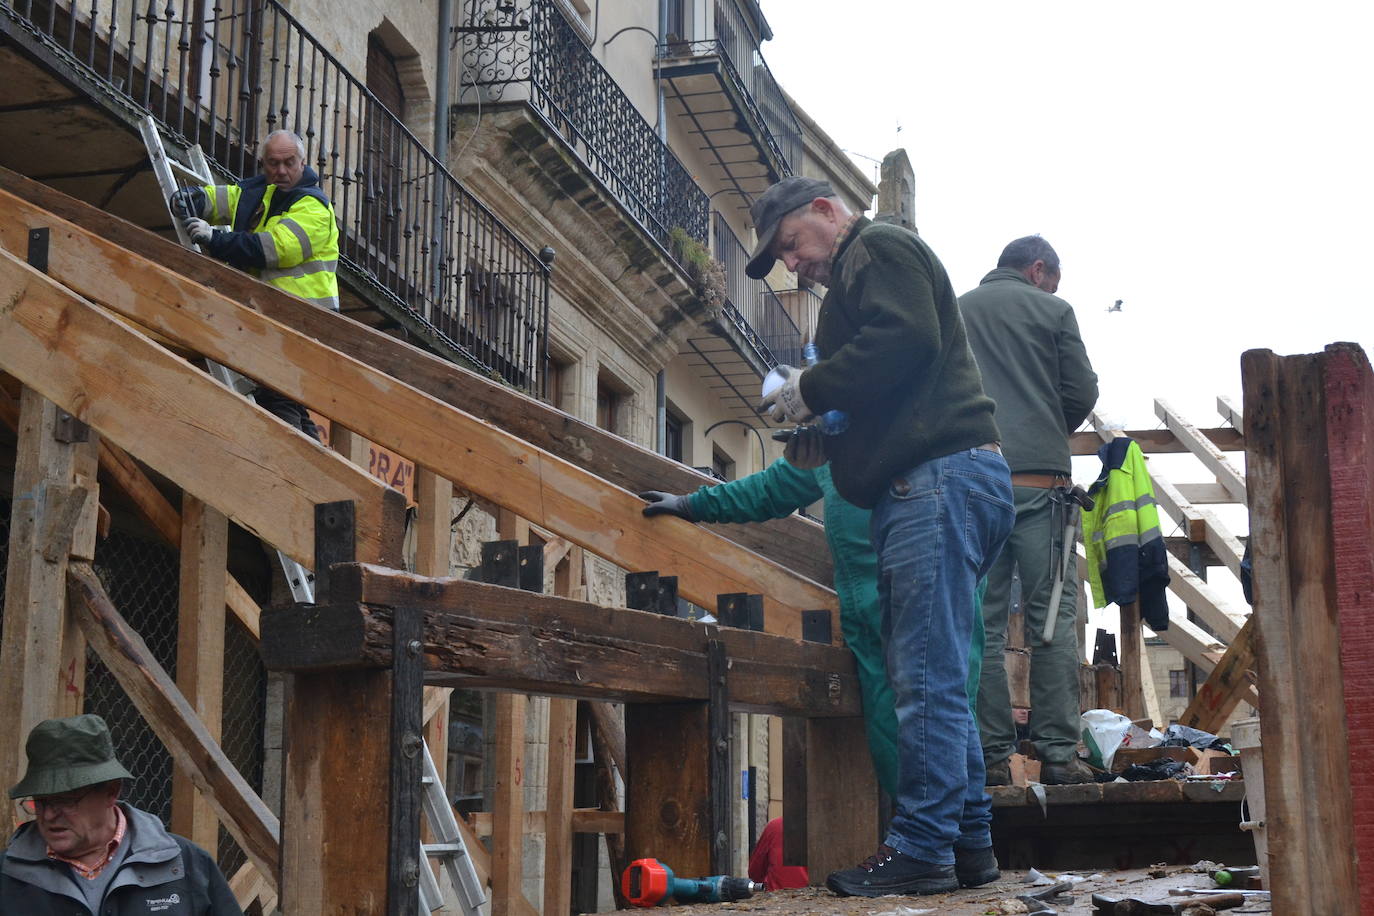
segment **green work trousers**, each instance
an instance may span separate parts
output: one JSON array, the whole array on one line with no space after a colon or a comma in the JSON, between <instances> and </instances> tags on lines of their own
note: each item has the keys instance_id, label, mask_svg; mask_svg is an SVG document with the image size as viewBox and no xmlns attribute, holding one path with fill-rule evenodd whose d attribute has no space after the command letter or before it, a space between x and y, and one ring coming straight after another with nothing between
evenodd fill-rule
<instances>
[{"instance_id":1,"label":"green work trousers","mask_svg":"<svg viewBox=\"0 0 1374 916\"><path fill-rule=\"evenodd\" d=\"M1075 754L1079 736L1079 652L1076 623L1078 585L1075 555L1071 556L1057 612L1058 617L1052 641L1047 645L1042 639L1056 569L1061 560L1065 518L1063 513L1054 514L1048 489L1015 486L1016 522L1009 540L989 573L983 609L985 628L984 656L976 709L985 760L990 765L1006 759L1016 750L1016 737L1004 657L1010 612L1013 569L1019 571L1026 645L1030 648L1030 733L1039 759L1049 762L1067 762ZM1066 508L1068 518L1076 518L1077 507Z\"/></svg>"}]
</instances>

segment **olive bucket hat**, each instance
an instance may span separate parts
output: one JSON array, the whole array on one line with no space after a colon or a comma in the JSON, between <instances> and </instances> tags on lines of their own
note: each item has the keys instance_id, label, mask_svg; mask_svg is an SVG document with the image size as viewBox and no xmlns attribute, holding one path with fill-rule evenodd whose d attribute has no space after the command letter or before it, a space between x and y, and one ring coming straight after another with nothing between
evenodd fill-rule
<instances>
[{"instance_id":1,"label":"olive bucket hat","mask_svg":"<svg viewBox=\"0 0 1374 916\"><path fill-rule=\"evenodd\" d=\"M57 795L113 779L133 779L132 775L115 758L111 736L105 721L98 715L88 714L73 717L47 720L40 723L30 732L26 744L28 767L23 779L9 790L9 798Z\"/></svg>"}]
</instances>

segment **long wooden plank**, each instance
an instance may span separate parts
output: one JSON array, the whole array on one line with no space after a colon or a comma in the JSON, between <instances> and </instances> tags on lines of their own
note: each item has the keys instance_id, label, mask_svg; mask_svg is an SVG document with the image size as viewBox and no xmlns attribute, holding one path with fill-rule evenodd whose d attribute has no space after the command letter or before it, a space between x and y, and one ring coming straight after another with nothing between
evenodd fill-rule
<instances>
[{"instance_id":1,"label":"long wooden plank","mask_svg":"<svg viewBox=\"0 0 1374 916\"><path fill-rule=\"evenodd\" d=\"M617 811L607 811L595 808L576 808L571 811L570 824L572 833L619 834L624 831L624 813ZM525 811L524 816L523 832L527 834L542 834L546 833L547 811ZM493 827L493 816L491 812L474 812L469 816L472 831L479 837L490 837Z\"/></svg>"},{"instance_id":2,"label":"long wooden plank","mask_svg":"<svg viewBox=\"0 0 1374 916\"><path fill-rule=\"evenodd\" d=\"M1135 439L1145 454L1176 454L1190 452L1189 446L1169 429L1117 429L1117 434ZM1245 446L1242 434L1237 430L1230 427L1218 427L1197 430L1202 436L1222 451L1243 451ZM1071 454L1075 456L1096 455L1102 444L1095 431L1079 431L1071 434L1069 438Z\"/></svg>"},{"instance_id":3,"label":"long wooden plank","mask_svg":"<svg viewBox=\"0 0 1374 916\"><path fill-rule=\"evenodd\" d=\"M490 872L493 916L507 916L515 911L517 901L527 900L521 887L523 871L524 766L527 699L523 694L501 694L496 697L493 764L494 773L492 850Z\"/></svg>"},{"instance_id":4,"label":"long wooden plank","mask_svg":"<svg viewBox=\"0 0 1374 916\"><path fill-rule=\"evenodd\" d=\"M1185 419L1167 402L1161 399L1155 399L1155 414L1165 422L1169 429L1216 477L1218 482L1239 502L1246 503L1246 488L1244 474L1238 470L1216 445Z\"/></svg>"},{"instance_id":5,"label":"long wooden plank","mask_svg":"<svg viewBox=\"0 0 1374 916\"><path fill-rule=\"evenodd\" d=\"M359 556L398 561L404 515L404 497L211 379L46 276L0 250L0 293L9 307L0 308L0 366L105 435L133 455L300 562L314 564L314 504L339 500L356 502ZM128 291L128 287L106 275L106 286ZM263 346L260 340L243 346Z\"/></svg>"},{"instance_id":6,"label":"long wooden plank","mask_svg":"<svg viewBox=\"0 0 1374 916\"><path fill-rule=\"evenodd\" d=\"M1197 692L1178 720L1180 724L1216 734L1245 696L1255 664L1255 657L1252 639L1253 633L1253 619L1246 621L1240 632L1227 648L1226 653Z\"/></svg>"},{"instance_id":7,"label":"long wooden plank","mask_svg":"<svg viewBox=\"0 0 1374 916\"><path fill-rule=\"evenodd\" d=\"M1235 639L1248 616L1248 612L1232 603L1171 554L1166 554L1170 577L1169 590L1176 595L1214 631L1222 642L1229 643Z\"/></svg>"},{"instance_id":8,"label":"long wooden plank","mask_svg":"<svg viewBox=\"0 0 1374 916\"><path fill-rule=\"evenodd\" d=\"M713 630L683 619L597 605L458 579L434 580L372 566L336 566L332 587L337 605L272 609L264 613L261 652L270 669L305 671L388 666L391 660L390 607L410 607L423 611L427 681L605 700L648 702L707 698L705 640L720 638L731 661L726 684L735 709L816 717L859 715L860 703L852 653L837 647L800 642L770 634L727 628Z\"/></svg>"},{"instance_id":9,"label":"long wooden plank","mask_svg":"<svg viewBox=\"0 0 1374 916\"><path fill-rule=\"evenodd\" d=\"M153 657L139 634L128 625L106 594L94 571L84 562L70 564L67 574L68 601L81 611L78 620L88 640L158 738L190 772L197 788L209 801L223 824L250 860L275 889L280 886L278 855L279 824L276 817L253 791L202 724L185 697Z\"/></svg>"},{"instance_id":10,"label":"long wooden plank","mask_svg":"<svg viewBox=\"0 0 1374 916\"><path fill-rule=\"evenodd\" d=\"M33 727L57 713L62 658L67 549L58 552L54 563L45 558L44 530L48 519L62 510L62 504L76 498L72 483L76 446L56 439L58 407L27 386L20 394L20 413L5 586L3 640L0 644L0 694L8 699L0 707L0 779L18 782L25 770L24 743Z\"/></svg>"},{"instance_id":11,"label":"long wooden plank","mask_svg":"<svg viewBox=\"0 0 1374 916\"><path fill-rule=\"evenodd\" d=\"M1267 841L1274 912L1288 913L1347 913L1362 895L1355 859L1355 825L1341 668L1341 610L1332 539L1333 510L1327 422L1335 429L1349 418L1336 413L1329 417L1323 368L1325 354L1279 357L1266 350L1251 350L1242 355L1255 607L1256 650L1260 681Z\"/></svg>"},{"instance_id":12,"label":"long wooden plank","mask_svg":"<svg viewBox=\"0 0 1374 916\"><path fill-rule=\"evenodd\" d=\"M213 740L220 741L224 679L225 613L225 572L228 555L228 522L224 515L189 495L184 501L180 561L176 682ZM172 829L206 849L218 848L218 824L210 803L196 792L192 774L180 764L174 767L172 793Z\"/></svg>"},{"instance_id":13,"label":"long wooden plank","mask_svg":"<svg viewBox=\"0 0 1374 916\"><path fill-rule=\"evenodd\" d=\"M373 441L386 446L495 503L626 568L671 571L679 577L679 592L700 605L713 606L717 595L736 591L765 595L765 620L770 631L800 637L800 611L835 606L834 593L683 519L644 519L642 499L449 405L145 259L109 246L78 245L62 234L50 254L50 270L75 289L96 296L102 304L198 352L277 389Z\"/></svg>"},{"instance_id":14,"label":"long wooden plank","mask_svg":"<svg viewBox=\"0 0 1374 916\"><path fill-rule=\"evenodd\" d=\"M25 250L27 225L52 225L53 215L88 230L85 241L98 241L136 253L185 276L192 277L235 300L298 329L334 349L373 366L453 406L498 425L522 439L634 493L649 489L689 492L713 480L685 466L404 342L298 300L237 270L197 255L181 246L12 171L0 167L0 188L7 192L2 209L14 215L12 224L0 224L0 244L19 254ZM829 584L832 575L830 556L820 524L796 516L760 524L711 526L724 536L818 582Z\"/></svg>"}]
</instances>

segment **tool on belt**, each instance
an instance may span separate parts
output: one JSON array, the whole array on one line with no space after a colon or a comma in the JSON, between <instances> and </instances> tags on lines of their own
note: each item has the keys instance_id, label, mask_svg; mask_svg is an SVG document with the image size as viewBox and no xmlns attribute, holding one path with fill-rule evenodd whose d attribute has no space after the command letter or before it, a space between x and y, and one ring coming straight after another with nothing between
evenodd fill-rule
<instances>
[{"instance_id":1,"label":"tool on belt","mask_svg":"<svg viewBox=\"0 0 1374 916\"><path fill-rule=\"evenodd\" d=\"M1051 516L1052 531L1062 526L1062 537L1060 553L1057 564L1051 549L1051 562L1053 569L1053 584L1041 641L1048 646L1054 637L1060 601L1077 537L1080 515L1076 508L1081 507L1089 511L1094 508L1094 501L1080 485L1058 485L1050 488Z\"/></svg>"}]
</instances>

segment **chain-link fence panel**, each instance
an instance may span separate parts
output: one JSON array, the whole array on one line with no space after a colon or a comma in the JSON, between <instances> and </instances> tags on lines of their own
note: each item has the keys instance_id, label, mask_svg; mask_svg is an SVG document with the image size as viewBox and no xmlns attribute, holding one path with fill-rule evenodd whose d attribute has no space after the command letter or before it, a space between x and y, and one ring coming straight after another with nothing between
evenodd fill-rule
<instances>
[{"instance_id":1,"label":"chain-link fence panel","mask_svg":"<svg viewBox=\"0 0 1374 916\"><path fill-rule=\"evenodd\" d=\"M179 577L177 553L170 548L114 529L107 538L98 541L93 566L112 602L131 627L142 637L154 659L174 678L178 625ZM109 725L117 757L135 778L124 788L127 802L159 817L166 824L171 814L172 758L95 652L89 651L86 676L86 712L101 715Z\"/></svg>"},{"instance_id":2,"label":"chain-link fence panel","mask_svg":"<svg viewBox=\"0 0 1374 916\"><path fill-rule=\"evenodd\" d=\"M264 724L266 689L266 675L254 639L236 620L227 622L225 637L224 686L222 718L221 748L256 793L262 793L264 758ZM222 824L219 831L218 861L225 876L232 876L247 860L246 856Z\"/></svg>"}]
</instances>

